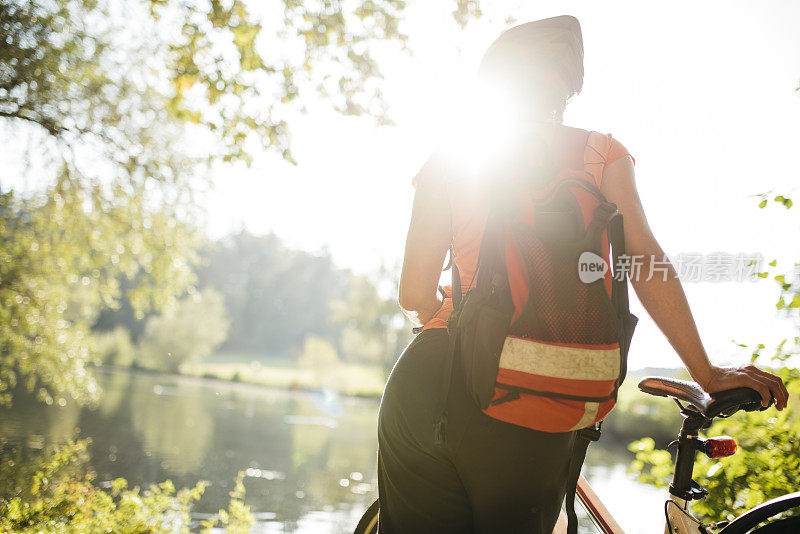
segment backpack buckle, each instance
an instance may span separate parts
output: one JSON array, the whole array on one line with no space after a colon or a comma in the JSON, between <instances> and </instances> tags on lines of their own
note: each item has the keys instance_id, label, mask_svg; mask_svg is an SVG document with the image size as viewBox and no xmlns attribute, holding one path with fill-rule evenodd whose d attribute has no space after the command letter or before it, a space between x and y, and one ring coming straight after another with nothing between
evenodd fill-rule
<instances>
[{"instance_id":1,"label":"backpack buckle","mask_svg":"<svg viewBox=\"0 0 800 534\"><path fill-rule=\"evenodd\" d=\"M598 204L594 211L594 218L606 223L619 211L616 205L610 202L605 201Z\"/></svg>"},{"instance_id":2,"label":"backpack buckle","mask_svg":"<svg viewBox=\"0 0 800 534\"><path fill-rule=\"evenodd\" d=\"M591 442L598 441L601 436L601 430L599 424L595 424L594 426L588 427L582 429L578 432L579 436L586 440Z\"/></svg>"}]
</instances>

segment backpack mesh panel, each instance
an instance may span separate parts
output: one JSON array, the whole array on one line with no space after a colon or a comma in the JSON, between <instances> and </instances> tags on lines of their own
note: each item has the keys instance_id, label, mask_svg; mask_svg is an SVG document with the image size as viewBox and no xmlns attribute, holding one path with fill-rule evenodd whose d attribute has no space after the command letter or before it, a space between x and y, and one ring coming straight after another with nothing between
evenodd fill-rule
<instances>
[{"instance_id":1,"label":"backpack mesh panel","mask_svg":"<svg viewBox=\"0 0 800 534\"><path fill-rule=\"evenodd\" d=\"M523 258L528 276L528 301L525 310L511 328L510 335L547 342L578 344L612 344L617 342L617 336L602 279L590 284L581 283L577 271L577 260L579 253L565 253L564 248L572 244L545 243L538 238L533 228L526 225L517 225L513 231ZM511 290L518 291L519 287Z\"/></svg>"}]
</instances>

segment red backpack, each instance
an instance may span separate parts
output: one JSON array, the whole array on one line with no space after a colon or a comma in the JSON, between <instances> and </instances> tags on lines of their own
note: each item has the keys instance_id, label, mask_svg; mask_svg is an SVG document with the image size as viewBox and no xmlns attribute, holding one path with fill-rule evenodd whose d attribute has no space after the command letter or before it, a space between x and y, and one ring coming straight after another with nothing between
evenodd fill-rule
<instances>
[{"instance_id":1,"label":"red backpack","mask_svg":"<svg viewBox=\"0 0 800 534\"><path fill-rule=\"evenodd\" d=\"M628 347L637 319L629 311L622 216L615 205L607 201L598 187L610 146L609 137L590 131L585 147L583 169L552 172L538 184L524 165L508 164L493 175L490 206L475 275L462 298L460 275L453 261L453 312L447 322L451 341L450 364L459 357L467 389L482 411L495 419L547 433L580 430L567 483L572 497L588 443L599 438L599 424L616 403L617 392L625 376ZM446 419L444 412L445 395L435 434L437 442L443 442ZM575 524L571 498L566 500L572 529Z\"/></svg>"}]
</instances>

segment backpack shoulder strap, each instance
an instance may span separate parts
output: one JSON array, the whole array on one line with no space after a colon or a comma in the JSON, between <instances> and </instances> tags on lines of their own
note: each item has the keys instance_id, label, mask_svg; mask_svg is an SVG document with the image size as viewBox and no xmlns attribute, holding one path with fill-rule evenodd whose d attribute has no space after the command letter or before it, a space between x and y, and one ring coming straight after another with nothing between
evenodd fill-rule
<instances>
[{"instance_id":1,"label":"backpack shoulder strap","mask_svg":"<svg viewBox=\"0 0 800 534\"><path fill-rule=\"evenodd\" d=\"M602 218L602 225L607 231L608 238L612 251L612 260L614 277L612 281L612 302L616 311L620 342L621 368L620 379L614 388L618 388L626 373L627 354L632 333L637 321L636 317L630 314L627 289L627 265L625 261L625 246L622 214L618 213L615 206L606 202L597 207L603 207L606 203L612 207L613 212ZM567 489L565 499L565 505L568 521L567 534L577 534L578 525L574 505L578 480L589 444L600 438L600 422L596 425L579 430L576 434L567 476ZM599 188L611 145L611 136L589 131L584 152L584 170L593 180L595 185Z\"/></svg>"},{"instance_id":2,"label":"backpack shoulder strap","mask_svg":"<svg viewBox=\"0 0 800 534\"><path fill-rule=\"evenodd\" d=\"M574 506L576 496L578 481L587 450L590 443L599 439L601 434L601 422L592 426L587 427L576 432L574 439L571 458L568 469L567 480L567 491L565 497L565 508L568 521L567 534L577 534L578 521Z\"/></svg>"},{"instance_id":3,"label":"backpack shoulder strap","mask_svg":"<svg viewBox=\"0 0 800 534\"><path fill-rule=\"evenodd\" d=\"M597 132L589 131L584 151L584 171L591 176L596 186L599 187L602 180L603 173L611 147L611 140L609 135L601 134Z\"/></svg>"}]
</instances>

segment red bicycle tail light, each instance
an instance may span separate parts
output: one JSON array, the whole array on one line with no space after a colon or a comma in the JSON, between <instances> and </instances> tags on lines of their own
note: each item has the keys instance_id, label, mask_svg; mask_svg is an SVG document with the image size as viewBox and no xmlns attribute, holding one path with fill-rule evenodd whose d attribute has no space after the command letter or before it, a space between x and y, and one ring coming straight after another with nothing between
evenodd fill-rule
<instances>
[{"instance_id":1,"label":"red bicycle tail light","mask_svg":"<svg viewBox=\"0 0 800 534\"><path fill-rule=\"evenodd\" d=\"M737 445L734 439L729 436L719 436L717 437L705 439L705 453L711 458L719 458L733 455L737 449Z\"/></svg>"}]
</instances>

